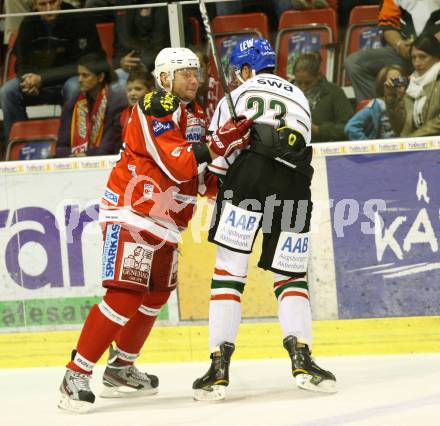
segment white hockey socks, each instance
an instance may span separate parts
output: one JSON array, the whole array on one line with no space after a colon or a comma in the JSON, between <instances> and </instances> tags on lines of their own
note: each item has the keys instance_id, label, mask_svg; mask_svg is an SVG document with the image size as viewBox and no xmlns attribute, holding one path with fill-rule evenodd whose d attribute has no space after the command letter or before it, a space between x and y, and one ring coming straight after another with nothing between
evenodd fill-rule
<instances>
[{"instance_id":1,"label":"white hockey socks","mask_svg":"<svg viewBox=\"0 0 440 426\"><path fill-rule=\"evenodd\" d=\"M274 291L278 301L278 313L280 324L282 328L284 337L291 335L296 337L299 342L306 344L311 348L312 340L312 320L308 289L306 278L293 278L277 274L275 277Z\"/></svg>"},{"instance_id":2,"label":"white hockey socks","mask_svg":"<svg viewBox=\"0 0 440 426\"><path fill-rule=\"evenodd\" d=\"M241 319L241 296L244 290L248 264L248 259L249 255L234 252L228 249L222 247L218 247L216 261L216 265L211 284L211 296L209 310L209 326L210 346L211 352L217 350L218 346L224 342L234 343L236 338Z\"/></svg>"}]
</instances>

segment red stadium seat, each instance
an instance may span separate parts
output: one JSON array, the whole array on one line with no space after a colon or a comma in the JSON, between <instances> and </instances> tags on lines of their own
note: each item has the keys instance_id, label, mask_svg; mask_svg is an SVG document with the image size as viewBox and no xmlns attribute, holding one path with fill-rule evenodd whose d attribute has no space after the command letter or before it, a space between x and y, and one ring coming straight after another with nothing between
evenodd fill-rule
<instances>
[{"instance_id":1,"label":"red stadium seat","mask_svg":"<svg viewBox=\"0 0 440 426\"><path fill-rule=\"evenodd\" d=\"M53 157L55 154L60 122L60 118L49 118L34 120L18 121L13 124L9 136L9 141L6 153L6 160L22 160L48 158Z\"/></svg>"},{"instance_id":2,"label":"red stadium seat","mask_svg":"<svg viewBox=\"0 0 440 426\"><path fill-rule=\"evenodd\" d=\"M16 57L13 51L13 48L18 35L18 31L13 31L10 36L7 47L5 58L2 83L5 83L6 81L15 77L15 69Z\"/></svg>"},{"instance_id":3,"label":"red stadium seat","mask_svg":"<svg viewBox=\"0 0 440 426\"><path fill-rule=\"evenodd\" d=\"M335 10L331 8L325 9L315 9L302 11L294 10L285 11L280 18L276 43L277 61L277 70L280 76L285 77L291 77L292 72L290 68L298 55L312 50L319 50L321 54L322 60L321 71L325 75L329 81L333 81L336 53L335 44L338 39L337 15Z\"/></svg>"},{"instance_id":4,"label":"red stadium seat","mask_svg":"<svg viewBox=\"0 0 440 426\"><path fill-rule=\"evenodd\" d=\"M194 46L199 46L201 43L201 26L199 20L195 17L188 17L189 21L192 31L192 39L191 41Z\"/></svg>"},{"instance_id":5,"label":"red stadium seat","mask_svg":"<svg viewBox=\"0 0 440 426\"><path fill-rule=\"evenodd\" d=\"M347 56L363 48L370 48L381 47L381 37L379 29L377 26L378 21L379 7L378 5L366 5L362 6L356 6L351 11L347 28L344 39L340 66L341 74L339 80L341 85L347 86L352 83L347 79L345 69L342 67Z\"/></svg>"},{"instance_id":6,"label":"red stadium seat","mask_svg":"<svg viewBox=\"0 0 440 426\"><path fill-rule=\"evenodd\" d=\"M269 28L267 15L263 13L247 13L245 14L236 14L217 16L212 20L212 31L215 33L233 33L240 32L247 29L258 29L264 38L269 38Z\"/></svg>"},{"instance_id":7,"label":"red stadium seat","mask_svg":"<svg viewBox=\"0 0 440 426\"><path fill-rule=\"evenodd\" d=\"M236 44L238 40L247 36L262 37L269 38L269 27L267 15L263 13L249 13L247 14L237 14L217 16L212 20L212 30L218 51L222 59L222 64L227 64L230 52ZM211 59L211 70L214 71L214 76L219 77L214 63Z\"/></svg>"},{"instance_id":8,"label":"red stadium seat","mask_svg":"<svg viewBox=\"0 0 440 426\"><path fill-rule=\"evenodd\" d=\"M114 25L113 21L108 23L100 23L96 24L96 26L100 40L102 48L106 54L107 59L110 64L112 64L113 53L114 31Z\"/></svg>"},{"instance_id":9,"label":"red stadium seat","mask_svg":"<svg viewBox=\"0 0 440 426\"><path fill-rule=\"evenodd\" d=\"M236 14L216 16L212 21L212 29L214 40L224 68L228 64L230 53L239 40L247 36L269 38L269 27L267 15L263 13L248 13L244 14ZM212 79L208 95L208 110L214 110L218 101L223 95L223 89L219 81L219 75L211 53L210 58L210 72Z\"/></svg>"}]
</instances>

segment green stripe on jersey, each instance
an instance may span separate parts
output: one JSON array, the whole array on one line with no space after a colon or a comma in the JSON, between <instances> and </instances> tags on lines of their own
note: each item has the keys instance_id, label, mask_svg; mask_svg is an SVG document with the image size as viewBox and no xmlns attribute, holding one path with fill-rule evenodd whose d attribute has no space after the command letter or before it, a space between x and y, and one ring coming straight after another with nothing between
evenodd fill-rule
<instances>
[{"instance_id":1,"label":"green stripe on jersey","mask_svg":"<svg viewBox=\"0 0 440 426\"><path fill-rule=\"evenodd\" d=\"M245 283L237 282L238 281L228 280L224 281L212 279L211 284L211 289L217 289L226 288L233 289L238 291L242 294L244 290Z\"/></svg>"},{"instance_id":2,"label":"green stripe on jersey","mask_svg":"<svg viewBox=\"0 0 440 426\"><path fill-rule=\"evenodd\" d=\"M296 281L294 282L289 282L283 285L282 285L274 290L276 298L278 299L278 298L283 291L288 288L298 288L303 289L309 291L307 282L303 281Z\"/></svg>"}]
</instances>

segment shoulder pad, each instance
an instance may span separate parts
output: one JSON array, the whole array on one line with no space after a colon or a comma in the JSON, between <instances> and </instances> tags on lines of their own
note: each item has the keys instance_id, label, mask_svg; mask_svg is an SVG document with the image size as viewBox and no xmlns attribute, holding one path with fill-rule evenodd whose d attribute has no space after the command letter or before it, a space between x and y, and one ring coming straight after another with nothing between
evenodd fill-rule
<instances>
[{"instance_id":1,"label":"shoulder pad","mask_svg":"<svg viewBox=\"0 0 440 426\"><path fill-rule=\"evenodd\" d=\"M157 117L164 117L171 114L178 109L180 104L180 100L175 96L172 93L161 90L162 91L156 91L146 94L144 98L140 100L139 104L141 109L145 114Z\"/></svg>"}]
</instances>

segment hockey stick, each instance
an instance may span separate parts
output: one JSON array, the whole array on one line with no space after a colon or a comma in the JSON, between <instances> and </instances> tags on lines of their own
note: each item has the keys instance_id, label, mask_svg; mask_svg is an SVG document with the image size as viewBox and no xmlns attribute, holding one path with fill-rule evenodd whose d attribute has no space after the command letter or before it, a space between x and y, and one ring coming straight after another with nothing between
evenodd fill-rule
<instances>
[{"instance_id":1,"label":"hockey stick","mask_svg":"<svg viewBox=\"0 0 440 426\"><path fill-rule=\"evenodd\" d=\"M238 119L233 102L226 80L221 60L216 47L214 37L213 37L205 2L204 0L199 0L199 7L203 22L210 46L212 51L215 64L219 74L220 79L230 113L234 120L237 121Z\"/></svg>"}]
</instances>

